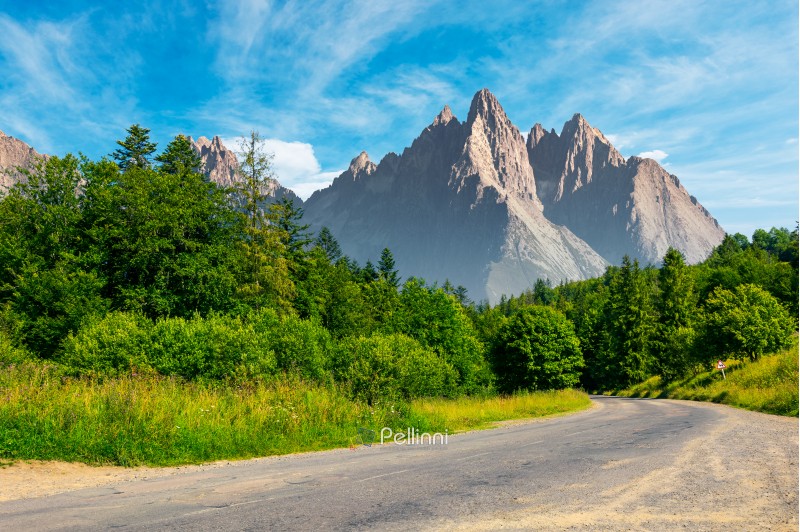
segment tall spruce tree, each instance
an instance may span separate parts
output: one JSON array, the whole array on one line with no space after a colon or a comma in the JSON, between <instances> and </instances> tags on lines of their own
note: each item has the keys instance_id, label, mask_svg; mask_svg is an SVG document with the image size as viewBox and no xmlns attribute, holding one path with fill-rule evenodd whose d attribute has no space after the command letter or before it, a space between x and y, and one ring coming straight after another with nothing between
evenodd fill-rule
<instances>
[{"instance_id":1,"label":"tall spruce tree","mask_svg":"<svg viewBox=\"0 0 800 532\"><path fill-rule=\"evenodd\" d=\"M331 232L326 226L323 226L315 240L315 245L319 247L326 255L330 263L336 263L343 255L340 245Z\"/></svg>"},{"instance_id":2,"label":"tall spruce tree","mask_svg":"<svg viewBox=\"0 0 800 532\"><path fill-rule=\"evenodd\" d=\"M606 315L609 345L603 354L604 376L603 386L625 386L645 380L652 368L650 348L649 344L654 324L652 304L650 296L650 288L636 259L632 261L626 254L623 258L622 265L611 278Z\"/></svg>"},{"instance_id":3,"label":"tall spruce tree","mask_svg":"<svg viewBox=\"0 0 800 532\"><path fill-rule=\"evenodd\" d=\"M395 261L392 253L387 247L382 250L378 266L379 277L394 287L399 287L399 281L398 270L395 269Z\"/></svg>"},{"instance_id":4,"label":"tall spruce tree","mask_svg":"<svg viewBox=\"0 0 800 532\"><path fill-rule=\"evenodd\" d=\"M163 172L176 175L190 173L199 173L202 161L198 153L194 150L188 137L180 133L170 142L164 152L154 158L160 165L159 169Z\"/></svg>"},{"instance_id":5,"label":"tall spruce tree","mask_svg":"<svg viewBox=\"0 0 800 532\"><path fill-rule=\"evenodd\" d=\"M249 137L243 137L240 143L239 168L240 185L236 188L243 205L246 218L246 226L244 231L243 250L246 258L245 277L240 285L240 293L251 306L258 308L263 306L284 309L288 309L295 292L293 283L289 275L288 262L285 255L284 238L281 231L274 223L275 219L274 215L265 213L264 207L274 175L272 167L273 154L267 152L263 140L257 131L251 131Z\"/></svg>"},{"instance_id":6,"label":"tall spruce tree","mask_svg":"<svg viewBox=\"0 0 800 532\"><path fill-rule=\"evenodd\" d=\"M693 345L695 334L693 324L697 298L693 278L680 252L673 248L669 248L665 256L658 278L659 294L656 300L655 310L658 318L651 345L656 370L663 378L670 380L680 377L688 371L692 364Z\"/></svg>"},{"instance_id":7,"label":"tall spruce tree","mask_svg":"<svg viewBox=\"0 0 800 532\"><path fill-rule=\"evenodd\" d=\"M151 142L149 136L150 130L137 124L134 124L126 130L128 134L124 140L116 142L120 147L113 152L112 156L121 170L125 171L132 167L147 168L151 167L151 162L152 154L156 151L157 143Z\"/></svg>"}]
</instances>

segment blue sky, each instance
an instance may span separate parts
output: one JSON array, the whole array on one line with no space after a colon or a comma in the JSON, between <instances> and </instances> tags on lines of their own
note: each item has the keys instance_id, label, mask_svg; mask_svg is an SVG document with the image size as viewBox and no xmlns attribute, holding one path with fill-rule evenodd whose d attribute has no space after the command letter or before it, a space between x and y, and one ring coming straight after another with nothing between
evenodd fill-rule
<instances>
[{"instance_id":1,"label":"blue sky","mask_svg":"<svg viewBox=\"0 0 800 532\"><path fill-rule=\"evenodd\" d=\"M647 154L658 159L706 206L728 232L751 234L756 227L794 226L798 218L798 6L795 0L698 2L694 1L441 1L293 2L227 1L101 2L0 0L0 129L46 153L82 152L94 159L111 152L132 122L146 126L162 148L176 133L222 137L230 144L254 128L269 140L279 180L304 196L329 182L363 149L377 162L388 151L401 152L447 103L464 120L473 93L486 86L496 95L513 122L525 133L537 122L557 131L577 111L611 139L624 156Z\"/></svg>"}]
</instances>

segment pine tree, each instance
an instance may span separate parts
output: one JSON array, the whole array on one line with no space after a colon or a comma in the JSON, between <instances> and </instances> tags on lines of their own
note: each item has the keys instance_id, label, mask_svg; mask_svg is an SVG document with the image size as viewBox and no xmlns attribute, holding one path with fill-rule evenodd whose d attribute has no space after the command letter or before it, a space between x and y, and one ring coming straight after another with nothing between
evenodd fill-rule
<instances>
[{"instance_id":1,"label":"pine tree","mask_svg":"<svg viewBox=\"0 0 800 532\"><path fill-rule=\"evenodd\" d=\"M399 286L399 279L398 272L395 268L395 262L392 254L389 248L383 248L378 266L379 277L395 287Z\"/></svg>"},{"instance_id":2,"label":"pine tree","mask_svg":"<svg viewBox=\"0 0 800 532\"><path fill-rule=\"evenodd\" d=\"M680 252L670 247L664 258L663 266L659 272L658 284L660 289L659 296L656 300L656 311L658 318L651 347L658 372L663 378L669 380L682 376L692 366L692 345L695 335L693 322L697 298L693 279Z\"/></svg>"},{"instance_id":3,"label":"pine tree","mask_svg":"<svg viewBox=\"0 0 800 532\"><path fill-rule=\"evenodd\" d=\"M294 296L294 285L290 277L284 244L285 238L282 231L269 219L275 216L267 216L262 207L269 194L269 186L274 177L272 166L273 155L266 152L263 141L257 131L251 131L250 137L243 137L240 143L239 164L239 174L242 181L237 190L243 203L246 218L245 237L243 244L248 266L246 274L248 279L240 285L240 294L255 307L266 306L282 308L289 308L289 302Z\"/></svg>"},{"instance_id":4,"label":"pine tree","mask_svg":"<svg viewBox=\"0 0 800 532\"><path fill-rule=\"evenodd\" d=\"M239 174L241 178L241 183L238 188L243 198L250 225L253 228L259 228L266 225L266 218L262 207L269 196L269 187L274 178L274 173L272 167L273 154L266 152L263 140L257 131L251 131L250 137L242 137L239 147Z\"/></svg>"},{"instance_id":5,"label":"pine tree","mask_svg":"<svg viewBox=\"0 0 800 532\"><path fill-rule=\"evenodd\" d=\"M117 163L120 169L124 171L132 167L147 168L151 166L150 160L156 149L157 144L150 141L149 135L150 130L142 127L138 124L134 124L127 129L128 135L123 141L116 141L120 147L112 153L112 157Z\"/></svg>"},{"instance_id":6,"label":"pine tree","mask_svg":"<svg viewBox=\"0 0 800 532\"><path fill-rule=\"evenodd\" d=\"M284 197L270 207L275 216L275 225L283 232L285 240L285 246L289 256L295 258L302 254L306 248L312 241L308 232L309 224L300 224L304 213L302 208L295 205L294 200L290 198Z\"/></svg>"},{"instance_id":7,"label":"pine tree","mask_svg":"<svg viewBox=\"0 0 800 532\"><path fill-rule=\"evenodd\" d=\"M610 280L608 307L606 314L609 344L607 350L603 354L605 370L605 386L627 385L645 380L652 366L649 342L654 324L652 306L650 298L649 286L636 259L633 263L627 255L623 257L622 265Z\"/></svg>"},{"instance_id":8,"label":"pine tree","mask_svg":"<svg viewBox=\"0 0 800 532\"><path fill-rule=\"evenodd\" d=\"M198 153L194 150L188 137L180 133L170 142L164 152L156 157L155 160L160 163L160 170L165 173L172 174L199 173L202 161Z\"/></svg>"},{"instance_id":9,"label":"pine tree","mask_svg":"<svg viewBox=\"0 0 800 532\"><path fill-rule=\"evenodd\" d=\"M316 246L320 247L327 257L331 264L336 263L342 256L342 251L340 245L331 232L327 227L323 226L318 235L315 241Z\"/></svg>"},{"instance_id":10,"label":"pine tree","mask_svg":"<svg viewBox=\"0 0 800 532\"><path fill-rule=\"evenodd\" d=\"M368 259L364 267L361 271L361 275L363 282L368 283L373 282L379 279L379 275L371 261Z\"/></svg>"}]
</instances>

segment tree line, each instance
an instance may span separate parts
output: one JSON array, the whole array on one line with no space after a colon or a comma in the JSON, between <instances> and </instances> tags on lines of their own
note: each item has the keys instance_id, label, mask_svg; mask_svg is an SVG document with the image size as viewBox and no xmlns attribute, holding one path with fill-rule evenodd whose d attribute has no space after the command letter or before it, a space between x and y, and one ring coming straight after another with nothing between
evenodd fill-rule
<instances>
[{"instance_id":1,"label":"tree line","mask_svg":"<svg viewBox=\"0 0 800 532\"><path fill-rule=\"evenodd\" d=\"M797 328L798 298L798 231L775 227L769 231L758 229L750 241L742 234L727 235L705 262L688 266L679 251L669 248L660 267L641 267L637 261L624 256L621 266L610 266L602 277L552 286L540 279L530 291L503 301L494 308L482 305L477 312L479 327L491 331L501 329L530 308L549 308L564 316L573 324L585 365L579 381L588 390L606 390L626 387L656 375L669 382L708 367L718 359L756 360L762 355L788 347Z\"/></svg>"},{"instance_id":2,"label":"tree line","mask_svg":"<svg viewBox=\"0 0 800 532\"><path fill-rule=\"evenodd\" d=\"M313 236L302 222L303 211L290 199L269 203L271 160L256 132L242 140L239 185L221 188L200 173L201 162L187 137L178 134L160 154L145 127L132 125L110 156L97 160L69 155L40 161L0 202L0 361L28 357L62 364L75 374L95 378L152 373L213 382L243 382L291 372L307 379L344 385L351 394L368 402L435 395L449 396L582 386L595 391L637 382L654 373L673 379L718 356L756 357L788 344L797 311L797 230L756 231L751 242L740 235L728 236L703 265L687 266L678 252L670 249L661 268L642 267L627 258L600 278L552 286L540 280L530 291L492 305L470 301L466 289L399 275L390 249L376 250L376 261L361 265L346 256L328 228Z\"/></svg>"}]
</instances>

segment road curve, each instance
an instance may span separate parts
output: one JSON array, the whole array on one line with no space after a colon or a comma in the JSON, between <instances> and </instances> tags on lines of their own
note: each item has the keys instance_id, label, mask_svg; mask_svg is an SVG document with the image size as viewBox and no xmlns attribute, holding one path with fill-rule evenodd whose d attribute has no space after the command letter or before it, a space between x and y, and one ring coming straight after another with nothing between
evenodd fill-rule
<instances>
[{"instance_id":1,"label":"road curve","mask_svg":"<svg viewBox=\"0 0 800 532\"><path fill-rule=\"evenodd\" d=\"M122 482L110 487L85 489L53 496L0 503L0 530L102 529L259 530L476 529L674 530L679 527L705 530L798 529L798 420L744 411L717 405L679 401L593 397L595 408L573 415L447 437L447 445L385 445L237 462L154 479Z\"/></svg>"}]
</instances>

